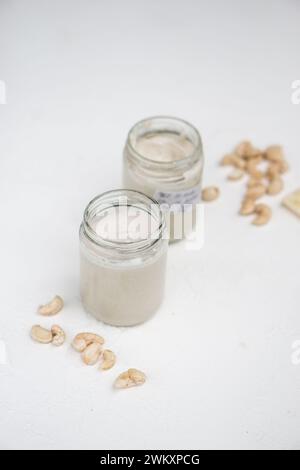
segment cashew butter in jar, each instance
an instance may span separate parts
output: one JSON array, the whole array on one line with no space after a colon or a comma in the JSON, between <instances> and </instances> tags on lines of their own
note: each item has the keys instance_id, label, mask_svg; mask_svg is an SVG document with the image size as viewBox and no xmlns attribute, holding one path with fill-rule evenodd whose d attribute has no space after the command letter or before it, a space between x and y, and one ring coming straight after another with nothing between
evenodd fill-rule
<instances>
[{"instance_id":1,"label":"cashew butter in jar","mask_svg":"<svg viewBox=\"0 0 300 470\"><path fill-rule=\"evenodd\" d=\"M152 316L159 307L164 297L165 279L168 239L164 215L156 201L139 192L127 190L117 190L105 193L93 199L86 208L80 230L80 281L81 297L84 308L98 319L106 323L117 326L128 326L142 323Z\"/></svg>"},{"instance_id":2,"label":"cashew butter in jar","mask_svg":"<svg viewBox=\"0 0 300 470\"><path fill-rule=\"evenodd\" d=\"M154 198L166 209L170 237L171 241L182 239L195 229L197 210L197 205L201 199L201 186L204 160L201 138L196 128L187 122L173 117L162 117L158 116L140 121L129 132L124 151L124 162L123 181L124 187L140 191Z\"/></svg>"}]
</instances>

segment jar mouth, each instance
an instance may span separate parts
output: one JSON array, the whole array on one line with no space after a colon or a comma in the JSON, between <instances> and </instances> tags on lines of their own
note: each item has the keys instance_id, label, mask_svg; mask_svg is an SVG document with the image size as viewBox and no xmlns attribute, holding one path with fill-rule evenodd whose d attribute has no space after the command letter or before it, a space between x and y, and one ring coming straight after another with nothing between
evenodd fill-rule
<instances>
[{"instance_id":1,"label":"jar mouth","mask_svg":"<svg viewBox=\"0 0 300 470\"><path fill-rule=\"evenodd\" d=\"M138 191L121 189L106 192L97 196L89 202L84 212L82 228L89 239L99 247L110 249L115 249L117 252L127 254L140 252L151 248L160 240L166 237L166 226L165 217L157 201L154 199Z\"/></svg>"},{"instance_id":2,"label":"jar mouth","mask_svg":"<svg viewBox=\"0 0 300 470\"><path fill-rule=\"evenodd\" d=\"M154 116L138 121L130 130L127 139L127 144L132 155L140 161L152 166L167 169L188 166L199 159L199 153L202 154L202 141L198 130L190 123L180 118L169 116ZM183 136L191 143L193 147L192 151L178 159L165 161L150 158L139 151L136 147L137 140L150 134L158 133L162 133L164 132L173 134L179 137Z\"/></svg>"}]
</instances>

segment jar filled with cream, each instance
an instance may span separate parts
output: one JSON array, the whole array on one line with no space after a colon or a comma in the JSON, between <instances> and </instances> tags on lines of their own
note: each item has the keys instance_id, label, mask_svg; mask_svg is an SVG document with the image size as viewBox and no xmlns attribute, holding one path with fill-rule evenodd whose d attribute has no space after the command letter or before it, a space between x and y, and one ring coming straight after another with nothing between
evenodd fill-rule
<instances>
[{"instance_id":1,"label":"jar filled with cream","mask_svg":"<svg viewBox=\"0 0 300 470\"><path fill-rule=\"evenodd\" d=\"M139 192L127 190L118 190L105 193L93 199L86 208L80 230L80 285L82 302L85 309L98 319L106 323L117 326L128 326L142 323L152 316L159 307L163 299L164 293L168 238L166 228L165 217L156 201Z\"/></svg>"},{"instance_id":2,"label":"jar filled with cream","mask_svg":"<svg viewBox=\"0 0 300 470\"><path fill-rule=\"evenodd\" d=\"M173 241L184 238L195 228L196 220L196 205L200 202L202 177L204 160L201 138L196 128L187 122L177 118L159 116L139 121L129 132L124 151L124 160L123 183L125 187L141 191L154 198L163 206L168 208L168 223L170 238Z\"/></svg>"}]
</instances>

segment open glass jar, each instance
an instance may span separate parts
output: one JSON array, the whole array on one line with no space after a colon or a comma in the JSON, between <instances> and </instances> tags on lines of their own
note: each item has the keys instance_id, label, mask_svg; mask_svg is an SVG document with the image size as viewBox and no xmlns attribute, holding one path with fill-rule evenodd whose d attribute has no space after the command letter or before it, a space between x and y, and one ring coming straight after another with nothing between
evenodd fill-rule
<instances>
[{"instance_id":1,"label":"open glass jar","mask_svg":"<svg viewBox=\"0 0 300 470\"><path fill-rule=\"evenodd\" d=\"M183 238L195 228L196 220L196 205L200 202L202 177L204 161L201 137L194 126L178 118L158 116L140 121L129 132L124 151L123 180L124 187L140 191L154 198L161 204L168 208L168 222L170 237L172 241Z\"/></svg>"},{"instance_id":2,"label":"open glass jar","mask_svg":"<svg viewBox=\"0 0 300 470\"><path fill-rule=\"evenodd\" d=\"M168 240L164 215L156 201L139 192L127 190L115 190L103 194L93 199L86 208L80 230L80 284L82 303L86 310L105 323L118 326L129 326L144 322L157 310L163 300L164 292Z\"/></svg>"}]
</instances>

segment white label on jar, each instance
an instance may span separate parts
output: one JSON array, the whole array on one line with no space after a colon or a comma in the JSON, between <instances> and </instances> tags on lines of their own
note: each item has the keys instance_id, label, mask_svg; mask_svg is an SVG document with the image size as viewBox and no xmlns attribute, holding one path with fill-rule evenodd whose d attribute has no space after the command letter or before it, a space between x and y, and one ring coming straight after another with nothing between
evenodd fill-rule
<instances>
[{"instance_id":1,"label":"white label on jar","mask_svg":"<svg viewBox=\"0 0 300 470\"><path fill-rule=\"evenodd\" d=\"M191 210L193 205L197 204L200 200L201 190L201 186L199 185L197 186L186 190L178 191L156 191L154 197L158 202L160 204L167 204L170 208L172 212L188 211Z\"/></svg>"}]
</instances>

